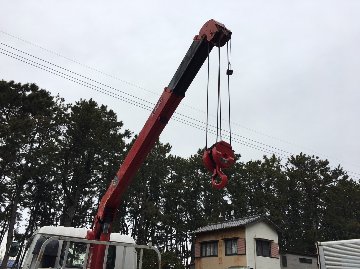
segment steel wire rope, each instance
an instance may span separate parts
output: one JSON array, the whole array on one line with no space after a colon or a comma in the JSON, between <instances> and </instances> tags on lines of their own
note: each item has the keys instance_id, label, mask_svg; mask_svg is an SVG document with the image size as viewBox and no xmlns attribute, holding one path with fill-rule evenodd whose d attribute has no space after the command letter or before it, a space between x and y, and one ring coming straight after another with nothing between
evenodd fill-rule
<instances>
[{"instance_id":1,"label":"steel wire rope","mask_svg":"<svg viewBox=\"0 0 360 269\"><path fill-rule=\"evenodd\" d=\"M47 67L32 61L24 57L17 55L19 58L16 57L14 53L9 52L10 54L6 53L7 51L1 48L0 49L0 53L7 56L27 64L42 70L53 74L68 80L97 91L102 93L107 94L113 97L116 96L116 98L123 101L128 102L134 105L151 111L153 109L152 108L140 103L114 93L97 86L95 86L89 83L83 83L83 81L72 77L68 75L53 69ZM6 51L4 52L1 51Z\"/></svg>"},{"instance_id":2,"label":"steel wire rope","mask_svg":"<svg viewBox=\"0 0 360 269\"><path fill-rule=\"evenodd\" d=\"M11 55L6 53L4 49L0 48L0 53L17 60L37 68L70 81L80 85L94 90L104 94L136 106L152 112L152 107L147 106L142 104L138 102L135 102L130 99L120 96L104 89L98 86L93 85L89 83L85 83L81 80L77 79L58 71L48 67L42 65L32 61L24 57L17 55L21 58L16 57L13 53L9 52L14 55ZM279 155L286 156L277 152L269 150L265 148L240 139L235 139L241 144L257 150L271 154L275 154ZM203 126L197 124L183 119L179 118L179 115L175 115L175 120L191 126L200 130L204 130ZM208 132L215 134L212 130Z\"/></svg>"},{"instance_id":3,"label":"steel wire rope","mask_svg":"<svg viewBox=\"0 0 360 269\"><path fill-rule=\"evenodd\" d=\"M89 80L93 82L97 83L101 85L120 92L124 94L132 97L139 100L146 102L150 102L136 96L120 90L108 85L93 79L78 73L71 70L45 60L33 55L18 49L1 42L0 43L0 44L7 47L22 53L41 61L56 67L78 76Z\"/></svg>"},{"instance_id":4,"label":"steel wire rope","mask_svg":"<svg viewBox=\"0 0 360 269\"><path fill-rule=\"evenodd\" d=\"M98 86L96 86L78 79L58 71L46 66L42 65L31 60L21 56L0 48L2 50L11 54L16 55L21 58L26 59L24 60L20 59L0 51L2 54L20 61L42 70L53 74L73 82L85 87L89 88L104 94L120 100L131 104L149 111L152 111L152 107L150 107L125 97L123 97L110 91L104 89ZM289 158L288 157L276 151L271 151L262 147L247 142L240 139L236 139L239 143L254 149L271 154L276 154L281 156L285 158ZM191 126L198 129L200 129L195 126L200 126L190 122L186 120L181 120L176 116L177 121L179 121L183 123ZM356 175L360 175L360 173L355 172L343 169L350 174ZM280 149L280 151L294 155L290 152L284 151ZM201 121L191 118L190 119L203 123ZM180 114L176 113L181 116L187 117L188 116ZM33 62L34 64L25 61L26 60ZM244 138L252 141L254 140L244 137ZM253 142L262 144L263 143L256 141ZM264 144L267 146L274 148L274 147ZM210 125L212 127L216 127L211 125ZM337 167L331 166L333 168ZM43 66L44 68L40 67Z\"/></svg>"},{"instance_id":5,"label":"steel wire rope","mask_svg":"<svg viewBox=\"0 0 360 269\"><path fill-rule=\"evenodd\" d=\"M270 154L275 154L285 158L287 158L288 157L283 154L282 154L268 150L268 149L250 143L236 138L237 139L233 139L238 142L238 143L251 148L254 149ZM204 125L199 125L195 123L187 121L176 116L172 118L174 118L177 121L183 123L186 125L193 127L199 130L203 131L206 129L202 126ZM208 131L215 136L216 134L217 133L213 130ZM227 137L228 137L228 135L224 135Z\"/></svg>"},{"instance_id":6,"label":"steel wire rope","mask_svg":"<svg viewBox=\"0 0 360 269\"><path fill-rule=\"evenodd\" d=\"M143 90L152 94L156 96L158 95L158 93L145 88L138 85L134 83L121 79L118 77L110 74L88 65L84 64L77 60L63 55L55 51L48 49L33 42L24 39L20 37L2 30L0 30L0 33L2 33L13 38L30 45L34 47L36 47L49 53L69 61L74 63L78 65L97 72L105 76L112 78L130 86ZM285 140L280 140L279 138L263 133L251 128L246 127L241 124L236 122L231 123L235 125L255 133L283 142L290 144L292 144L292 143ZM200 112L205 114L206 112L198 108L191 106L187 104L183 104L183 106L185 106L196 111ZM212 114L209 114L210 116L215 118L216 116Z\"/></svg>"},{"instance_id":7,"label":"steel wire rope","mask_svg":"<svg viewBox=\"0 0 360 269\"><path fill-rule=\"evenodd\" d=\"M217 94L218 92L217 101L217 117L216 115L217 127L216 125L217 131L216 142L218 142L218 138L219 128L220 126L220 140L222 140L222 128L221 124L222 120L221 109L221 101L220 82L221 68L220 53L220 46L218 46L218 67L218 71L217 90Z\"/></svg>"},{"instance_id":8,"label":"steel wire rope","mask_svg":"<svg viewBox=\"0 0 360 269\"><path fill-rule=\"evenodd\" d=\"M69 77L68 81L69 80L78 84L84 86L102 93L106 94L106 91L111 96L118 99L126 102L127 101L132 104L138 107L143 108L150 111L152 110L151 107L145 105L127 98L119 96L119 95L113 93L102 88L83 81L63 73L35 62L23 57L18 55L20 57L24 59L26 59L34 63L49 69L52 70L48 72L57 75L54 72L58 72L60 77L67 79L67 78L62 75ZM270 151L264 148L257 145L252 144L248 142L238 139L238 141L242 141L241 145L242 144L251 148L252 148L271 154L275 154L280 155L286 158L288 158L287 157L276 150L277 151ZM291 155L293 155L293 153L289 152L285 152ZM358 174L355 172L350 172L353 174ZM38 67L39 68L43 70L44 70L44 68ZM31 65L37 67L36 65L30 64ZM260 142L254 141L255 143L259 143ZM180 116L186 116L181 114L180 114ZM252 145L254 147L252 147L248 145ZM14 53L9 52L13 55ZM199 121L197 122L204 123L200 121ZM191 122L187 121L185 121L189 123ZM258 148L253 148L256 146ZM7 51L5 50L0 48L2 50Z\"/></svg>"},{"instance_id":9,"label":"steel wire rope","mask_svg":"<svg viewBox=\"0 0 360 269\"><path fill-rule=\"evenodd\" d=\"M105 72L91 66L84 64L77 60L63 55L55 51L48 49L33 42L24 39L20 37L2 30L0 30L0 33L2 33L13 38L30 45L34 47L36 47L49 53L69 61L74 63L78 65L97 72L108 77L112 78L121 82L137 88L141 89L157 96L159 94L158 93L145 88L138 85L134 83L121 79L118 77ZM231 123L240 127L267 137L278 140L278 138L259 132L256 130L242 125L236 122ZM192 106L186 104L182 104L192 109L205 114L205 113L207 113L202 110ZM292 143L284 140L279 140L280 141L290 144ZM209 116L216 117L216 116L212 114L208 114L211 115Z\"/></svg>"},{"instance_id":10,"label":"steel wire rope","mask_svg":"<svg viewBox=\"0 0 360 269\"><path fill-rule=\"evenodd\" d=\"M117 94L115 94L102 88L83 81L76 78L73 79L73 77L58 71L45 66L18 55L20 57L24 59L26 59L34 63L42 66L51 70L50 73L57 75L53 72L58 72L60 77L67 79L78 84L92 89L102 93L107 94L118 99L126 102L127 101L132 104L145 109L151 111L151 107L147 107L143 104L136 102L133 101L127 98L122 97ZM286 158L287 158L285 155L281 154L277 151L270 151L264 148L265 147L260 147L257 145L252 144L248 142L238 139L238 141L242 141L241 145L242 144L248 146L252 148L257 147L255 149L271 154L275 154L280 155ZM27 63L35 67L37 67L45 71L49 71L43 68L33 65L35 64ZM21 60L6 54L4 55L6 55L21 61ZM359 173L348 171L346 172L350 172L352 174L357 174ZM69 79L63 76L64 75L71 78L69 78ZM289 152L290 156L294 154ZM185 122L190 123L189 121L185 121ZM248 145L252 145L254 147L252 147ZM9 52L13 55L14 53ZM184 115L179 114L183 117ZM202 124L203 122L198 121ZM0 48L2 50L7 51L5 50ZM22 61L26 63L28 62ZM100 88L101 90L98 89ZM200 125L195 125L198 126Z\"/></svg>"},{"instance_id":11,"label":"steel wire rope","mask_svg":"<svg viewBox=\"0 0 360 269\"><path fill-rule=\"evenodd\" d=\"M228 98L228 121L230 136L230 146L232 141L231 120L231 108L230 89L230 75L232 75L231 65L230 61L229 50L229 40L226 44L227 54L227 73L226 71L227 76L227 80ZM230 56L231 54L231 38L230 40Z\"/></svg>"},{"instance_id":12,"label":"steel wire rope","mask_svg":"<svg viewBox=\"0 0 360 269\"><path fill-rule=\"evenodd\" d=\"M100 70L94 67L84 64L77 60L63 55L55 51L46 48L30 41L24 39L20 37L9 33L2 30L0 30L0 33L2 33L13 38L30 45L36 47L49 53L74 63L78 65L94 71L105 76L112 78L130 86L138 88L148 92L156 95L158 93L149 90L145 88L130 82L119 78L115 76Z\"/></svg>"},{"instance_id":13,"label":"steel wire rope","mask_svg":"<svg viewBox=\"0 0 360 269\"><path fill-rule=\"evenodd\" d=\"M206 144L205 149L208 149L208 134L209 110L209 89L210 71L210 51L209 44L208 42L207 51L208 49L207 60L207 78L206 95L206 128L205 132L206 136Z\"/></svg>"},{"instance_id":14,"label":"steel wire rope","mask_svg":"<svg viewBox=\"0 0 360 269\"><path fill-rule=\"evenodd\" d=\"M156 104L151 102L120 90L113 87L87 77L80 74L72 71L66 68L64 68L58 65L45 60L33 55L0 42L0 44L1 44L17 51L25 54L36 59L51 65L73 74L89 80L117 91L139 100L143 102L151 104L152 107ZM235 134L234 135L239 137L264 146L272 148L276 151L284 152L285 153L291 155L292 153L279 148L277 148L272 146L247 137ZM194 121L204 124L204 122L195 118L189 116L178 112L174 112L177 114ZM7 52L18 56L34 63L36 62L24 57L17 54L15 54L7 50L1 49ZM75 78L69 75L59 72L62 74L71 77L72 79L79 80L78 78ZM85 81L81 80L80 79L81 83L87 83L91 85L96 87L96 86ZM209 124L208 126L209 126L213 128L218 128L213 125ZM229 132L231 131L225 130L222 131L230 133ZM54 71L56 71L55 70L49 67L46 67ZM38 64L44 67L45 67L44 65L37 63ZM100 87L102 89L106 91L108 90L106 90ZM138 102L136 101L131 101L134 102Z\"/></svg>"},{"instance_id":15,"label":"steel wire rope","mask_svg":"<svg viewBox=\"0 0 360 269\"><path fill-rule=\"evenodd\" d=\"M158 93L147 89L136 84L119 78L119 77L110 74L88 65L84 64L77 60L63 55L55 51L46 48L35 43L15 35L7 32L1 29L0 32L14 39L18 40L22 42L38 48L49 53L57 56L61 58L65 59L78 65L97 72L105 76L112 78L121 82L128 85L141 89L152 94L157 95ZM291 142L281 138L264 133L252 128L247 127L237 122L232 121L231 123L234 125L249 131L269 138L274 140L301 148L307 149L313 152L314 154L328 158L331 158L338 161L343 162L336 158L330 156L326 154L323 154L314 149ZM194 110L202 113L206 113L202 110L186 104L182 105ZM359 167L359 166L351 163L347 163L350 165L355 167ZM231 39L230 41L230 51L231 49ZM211 117L215 117L214 115L210 114Z\"/></svg>"}]
</instances>

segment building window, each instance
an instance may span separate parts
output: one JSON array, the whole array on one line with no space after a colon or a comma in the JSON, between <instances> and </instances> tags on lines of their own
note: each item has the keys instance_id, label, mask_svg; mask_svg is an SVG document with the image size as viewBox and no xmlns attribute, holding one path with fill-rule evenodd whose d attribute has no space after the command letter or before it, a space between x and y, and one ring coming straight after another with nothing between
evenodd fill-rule
<instances>
[{"instance_id":1,"label":"building window","mask_svg":"<svg viewBox=\"0 0 360 269\"><path fill-rule=\"evenodd\" d=\"M304 258L299 258L299 262L301 263L312 264L312 259Z\"/></svg>"},{"instance_id":2,"label":"building window","mask_svg":"<svg viewBox=\"0 0 360 269\"><path fill-rule=\"evenodd\" d=\"M282 266L283 267L287 267L287 256L283 255L281 256Z\"/></svg>"},{"instance_id":3,"label":"building window","mask_svg":"<svg viewBox=\"0 0 360 269\"><path fill-rule=\"evenodd\" d=\"M266 240L262 240L258 239L256 241L256 250L257 256L270 257L271 243L271 241Z\"/></svg>"},{"instance_id":4,"label":"building window","mask_svg":"<svg viewBox=\"0 0 360 269\"><path fill-rule=\"evenodd\" d=\"M233 255L237 255L238 253L238 239L236 238L232 239L225 239L225 255L228 256Z\"/></svg>"},{"instance_id":5,"label":"building window","mask_svg":"<svg viewBox=\"0 0 360 269\"><path fill-rule=\"evenodd\" d=\"M202 242L201 245L201 257L213 257L218 256L218 241L210 241L208 242Z\"/></svg>"}]
</instances>

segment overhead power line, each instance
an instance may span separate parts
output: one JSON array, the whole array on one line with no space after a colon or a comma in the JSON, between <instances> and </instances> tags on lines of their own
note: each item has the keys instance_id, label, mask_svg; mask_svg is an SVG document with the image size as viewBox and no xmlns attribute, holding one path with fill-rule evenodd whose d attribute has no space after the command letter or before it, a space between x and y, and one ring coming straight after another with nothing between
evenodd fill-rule
<instances>
[{"instance_id":1,"label":"overhead power line","mask_svg":"<svg viewBox=\"0 0 360 269\"><path fill-rule=\"evenodd\" d=\"M152 94L156 96L159 94L158 93L145 88L140 86L136 84L122 79L114 75L105 72L101 70L91 66L84 64L77 60L73 58L68 57L53 50L51 50L33 42L27 40L14 34L4 31L0 29L0 33L29 45L40 49L46 52L54 55L76 64L89 70L94 71L104 76L114 79L123 83L130 86L137 88ZM324 156L322 157L329 158L342 162L342 161L336 158L320 153L313 149L298 145L293 142L290 142L281 138L273 136L257 130L245 126L237 122L231 121L231 125L232 124L241 128L259 135L264 136L277 141L301 148L309 150L315 155ZM185 104L182 105L185 106L193 110L201 113L206 114L206 112L198 108ZM353 164L349 164L349 165L360 168L358 165ZM211 117L215 118L215 115L209 114Z\"/></svg>"},{"instance_id":2,"label":"overhead power line","mask_svg":"<svg viewBox=\"0 0 360 269\"><path fill-rule=\"evenodd\" d=\"M37 63L31 60L16 54L12 53L0 48L0 53L7 56L34 67L65 79L67 80L109 96L138 107L152 112L152 107L146 105L132 100L128 98L122 96L116 93L111 92L105 89L95 85L89 83L68 75L64 73ZM279 152L272 151L264 147L242 140L238 138L234 138L234 141L251 148L270 154L275 154L284 158L287 158L287 156ZM200 130L206 130L202 126L198 124L185 119L181 118L182 114L175 113L174 120L192 127L196 128ZM215 134L215 130L211 130L210 133Z\"/></svg>"},{"instance_id":3,"label":"overhead power line","mask_svg":"<svg viewBox=\"0 0 360 269\"><path fill-rule=\"evenodd\" d=\"M0 48L3 52L9 54L8 56L21 61L45 71L47 71L43 69L48 69L50 73L57 75L61 77L77 83L83 86L87 85L92 89L96 88L98 92L105 93L115 94L109 90L104 88L105 87L114 90L120 93L129 96L127 97L121 97L121 100L126 101L132 104L135 104L139 107L147 106L148 110L155 106L155 103L152 103L146 100L127 93L118 89L72 71L50 62L42 59L33 55L0 42L0 44L7 47L15 50L31 57L38 60L67 72L71 73L71 75L67 74L63 72L37 62L25 57L18 54L5 49ZM236 134L233 135L241 139L245 139L256 144L258 144L266 148L270 148L275 153L279 155L280 153L285 154L291 155L292 153L261 142L257 141L253 139ZM189 120L197 122L202 125L205 125L205 122L183 114L175 112L175 116L176 115L189 119ZM104 87L102 87L95 85L84 80L83 79L86 79L92 82L94 82ZM208 126L212 128L217 128L213 124ZM135 98L135 101L129 98L130 97ZM229 133L228 129L223 131ZM74 76L76 76L83 78L81 79ZM148 105L144 105L147 103ZM67 78L63 77L66 76Z\"/></svg>"},{"instance_id":4,"label":"overhead power line","mask_svg":"<svg viewBox=\"0 0 360 269\"><path fill-rule=\"evenodd\" d=\"M0 33L1 33L19 41L37 48L63 59L76 64L80 66L89 70L94 71L102 75L116 80L128 85L142 90L152 94L153 95L157 96L158 93L145 88L140 86L136 84L122 79L114 75L105 72L101 70L91 66L84 64L77 60L73 58L68 57L53 50L51 50L40 45L13 34L7 32L0 29ZM231 125L232 124L239 127L254 133L276 140L280 142L299 147L304 147L295 144L295 143L273 136L251 128L245 126L235 121L231 121ZM183 105L200 113L207 114L204 110L185 104ZM317 152L311 149L310 150L316 154L318 154ZM215 115L209 114L211 117L215 118ZM320 155L326 156L323 154L319 154Z\"/></svg>"},{"instance_id":5,"label":"overhead power line","mask_svg":"<svg viewBox=\"0 0 360 269\"><path fill-rule=\"evenodd\" d=\"M154 103L149 102L149 101L115 88L111 86L98 81L75 72L71 70L55 64L1 42L0 43L1 45L20 53L31 57L37 61L32 60L23 56L0 47L0 53L7 56L32 66L80 85L91 89L138 107L146 110L151 111L154 105ZM268 154L274 154L285 159L294 154L293 153L243 136L236 134L232 134L237 138L233 138L234 141L247 147L261 151ZM175 112L174 120L200 130L205 130L205 122L199 120L180 113ZM213 129L209 132L216 135L215 130L216 126L208 125ZM348 173L360 177L359 173L354 172L347 170ZM39 61L52 66L52 67L36 62ZM229 132L225 131L228 133L224 137L229 138ZM245 142L243 139L249 140ZM63 71L60 71L55 68L57 68ZM109 88L107 90L103 87ZM118 92L116 94L112 91ZM89 82L97 83L93 84ZM64 73L66 72L71 74ZM97 84L102 86L95 85Z\"/></svg>"},{"instance_id":6,"label":"overhead power line","mask_svg":"<svg viewBox=\"0 0 360 269\"><path fill-rule=\"evenodd\" d=\"M119 78L113 75L109 74L91 66L84 64L77 60L63 55L55 51L46 48L30 41L24 39L20 37L4 31L0 29L0 33L1 33L15 39L32 46L40 49L56 56L64 59L76 64L85 68L96 72L105 76L119 81L130 86L141 89L150 93L155 94L157 94L156 93L140 86L135 84Z\"/></svg>"},{"instance_id":7,"label":"overhead power line","mask_svg":"<svg viewBox=\"0 0 360 269\"><path fill-rule=\"evenodd\" d=\"M94 71L104 76L114 79L132 87L137 88L152 94L156 96L159 94L155 92L140 86L136 84L122 79L114 75L105 72L101 70L91 66L84 64L77 60L63 55L53 50L51 50L33 42L27 40L23 38L5 31L1 30L0 29L0 33L19 41L42 50L46 52L69 61L89 70ZM337 161L342 162L342 161L326 154L320 153L313 149L295 144L294 142L290 142L281 138L267 134L263 132L245 126L237 122L231 121L232 126L237 126L241 128L256 134L290 145L309 150L315 155L321 156L332 159ZM185 104L182 105L185 106L193 110L201 113L206 114L206 112L198 108ZM357 164L350 163L349 165L360 168ZM215 115L209 114L211 117L215 118Z\"/></svg>"}]
</instances>

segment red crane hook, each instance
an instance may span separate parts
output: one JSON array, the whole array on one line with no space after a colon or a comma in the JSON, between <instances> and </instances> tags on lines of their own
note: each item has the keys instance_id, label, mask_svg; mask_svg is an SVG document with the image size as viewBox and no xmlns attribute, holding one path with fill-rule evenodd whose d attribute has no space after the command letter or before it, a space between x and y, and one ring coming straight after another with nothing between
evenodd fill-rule
<instances>
[{"instance_id":1,"label":"red crane hook","mask_svg":"<svg viewBox=\"0 0 360 269\"><path fill-rule=\"evenodd\" d=\"M204 151L203 156L203 162L205 166L209 171L213 173L212 176L212 186L216 189L222 189L226 186L228 181L228 177L224 174L222 170L231 167L235 162L235 157L234 152L230 144L224 141L219 141L209 148ZM216 176L220 178L219 183L216 179Z\"/></svg>"}]
</instances>

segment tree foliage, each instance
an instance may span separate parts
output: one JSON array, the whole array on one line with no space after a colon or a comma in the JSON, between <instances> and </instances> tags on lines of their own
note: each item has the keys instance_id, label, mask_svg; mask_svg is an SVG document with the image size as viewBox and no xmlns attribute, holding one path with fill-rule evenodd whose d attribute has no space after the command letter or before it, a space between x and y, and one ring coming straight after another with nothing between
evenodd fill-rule
<instances>
[{"instance_id":1,"label":"tree foliage","mask_svg":"<svg viewBox=\"0 0 360 269\"><path fill-rule=\"evenodd\" d=\"M360 183L351 179L341 167L331 168L328 161L301 153L283 160L276 156L265 156L260 160L242 162L239 155L235 165L227 172L230 177L229 185L223 190L214 190L211 186L210 175L202 165L200 150L187 158L171 155L171 145L158 142L145 161L119 206L113 230L133 236L139 244L153 243L164 255L162 268L182 268L187 264L192 253L191 244L193 237L192 231L205 224L256 214L265 214L278 226L281 249L306 253L315 253L315 241L355 238L360 236L360 210L354 210L360 208ZM22 248L26 248L24 242L40 227L46 225L60 225L90 228L100 199L135 139L117 118L116 114L105 106L99 105L93 100L81 100L73 104L69 104L32 84L22 84L0 81L0 198L0 243L4 238L5 232L9 231L7 240L11 243L14 233ZM149 258L148 268L154 265L154 260ZM21 261L22 257L18 255L17 260ZM21 234L16 231L21 228Z\"/></svg>"},{"instance_id":2,"label":"tree foliage","mask_svg":"<svg viewBox=\"0 0 360 269\"><path fill-rule=\"evenodd\" d=\"M31 196L29 190L38 184L42 177L52 177L51 163L54 159L54 154L57 150L57 141L61 133L59 126L62 117L61 102L50 95L47 91L39 89L35 84L26 84L22 85L11 82L0 81L0 108L1 114L0 121L0 162L1 182L2 188L5 188L2 197L4 205L4 219L0 221L3 222L7 228L8 232L7 241L7 248L8 250L13 239L15 225L18 217L18 210L22 209L39 202L34 200ZM1 268L5 268L8 257L6 254L2 263ZM43 200L44 195L39 199Z\"/></svg>"},{"instance_id":3,"label":"tree foliage","mask_svg":"<svg viewBox=\"0 0 360 269\"><path fill-rule=\"evenodd\" d=\"M117 121L117 117L112 110L108 110L106 106L98 106L96 102L92 100L87 101L81 100L74 105L70 106L64 133L61 145L59 170L58 174L63 196L63 212L60 224L66 226L84 226L83 220L87 222L92 221L92 216L88 214L90 209L95 210L97 202L99 199L99 189L103 192L102 186L106 186L114 175L116 164L122 159L125 148L125 144L124 139L129 137L129 131L122 131L122 123Z\"/></svg>"}]
</instances>

